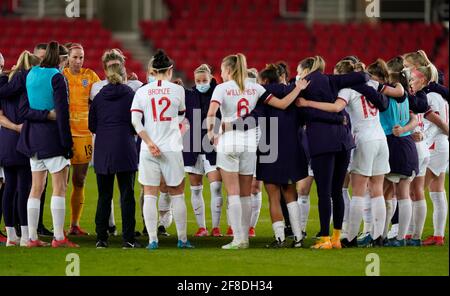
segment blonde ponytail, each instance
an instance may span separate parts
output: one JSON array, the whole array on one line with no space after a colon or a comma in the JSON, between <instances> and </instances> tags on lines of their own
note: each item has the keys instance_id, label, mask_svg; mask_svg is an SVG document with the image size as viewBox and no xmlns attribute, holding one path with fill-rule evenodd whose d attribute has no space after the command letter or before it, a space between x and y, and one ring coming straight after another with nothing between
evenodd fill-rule
<instances>
[{"instance_id":1,"label":"blonde ponytail","mask_svg":"<svg viewBox=\"0 0 450 296\"><path fill-rule=\"evenodd\" d=\"M243 54L239 53L238 54L225 57L222 63L224 66L229 68L230 70L232 79L235 81L242 93L245 89L245 81L248 76L246 58Z\"/></svg>"},{"instance_id":2,"label":"blonde ponytail","mask_svg":"<svg viewBox=\"0 0 450 296\"><path fill-rule=\"evenodd\" d=\"M122 84L124 81L125 74L125 70L123 64L113 64L109 66L108 66L106 70L106 74L108 82L112 84Z\"/></svg>"},{"instance_id":3,"label":"blonde ponytail","mask_svg":"<svg viewBox=\"0 0 450 296\"><path fill-rule=\"evenodd\" d=\"M36 56L30 53L30 52L26 50L21 53L21 54L18 59L16 65L9 75L8 79L9 79L10 82L11 80L17 72L22 71L26 71L30 69L34 66L39 65L40 61L40 59Z\"/></svg>"}]
</instances>

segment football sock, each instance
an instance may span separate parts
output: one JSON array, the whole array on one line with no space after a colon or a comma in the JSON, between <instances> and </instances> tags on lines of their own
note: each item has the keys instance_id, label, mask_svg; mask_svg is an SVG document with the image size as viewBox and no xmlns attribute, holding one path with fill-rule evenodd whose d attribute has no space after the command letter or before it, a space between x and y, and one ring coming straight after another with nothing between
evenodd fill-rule
<instances>
[{"instance_id":1,"label":"football sock","mask_svg":"<svg viewBox=\"0 0 450 296\"><path fill-rule=\"evenodd\" d=\"M199 186L191 186L191 202L194 212L197 224L199 228L206 228L205 213L205 205L203 195L203 186L201 185Z\"/></svg>"},{"instance_id":2,"label":"football sock","mask_svg":"<svg viewBox=\"0 0 450 296\"><path fill-rule=\"evenodd\" d=\"M222 182L218 181L210 183L211 201L212 226L212 228L216 228L219 227L223 203L222 190Z\"/></svg>"},{"instance_id":3,"label":"football sock","mask_svg":"<svg viewBox=\"0 0 450 296\"><path fill-rule=\"evenodd\" d=\"M53 196L52 195L51 202L51 210L53 222L53 226L54 236L55 240L60 241L65 239L64 231L65 209L65 197Z\"/></svg>"}]
</instances>

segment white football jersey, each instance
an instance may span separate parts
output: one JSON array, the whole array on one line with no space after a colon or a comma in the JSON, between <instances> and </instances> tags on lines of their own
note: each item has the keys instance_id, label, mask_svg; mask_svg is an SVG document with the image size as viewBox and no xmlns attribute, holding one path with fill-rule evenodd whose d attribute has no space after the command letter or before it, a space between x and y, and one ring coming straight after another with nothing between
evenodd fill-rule
<instances>
[{"instance_id":1,"label":"white football jersey","mask_svg":"<svg viewBox=\"0 0 450 296\"><path fill-rule=\"evenodd\" d=\"M221 84L216 87L213 93L211 101L220 104L220 109L222 117L222 121L227 122L232 122L250 113L256 106L259 100L264 100L265 104L273 97L264 87L248 79L245 82L245 90L242 92L236 82L232 80ZM256 147L256 129L252 129L245 132L241 131L232 131L224 133L219 139L219 152L221 146L245 146Z\"/></svg>"},{"instance_id":2,"label":"white football jersey","mask_svg":"<svg viewBox=\"0 0 450 296\"><path fill-rule=\"evenodd\" d=\"M352 128L352 132L355 138L356 144L375 140L384 139L386 138L380 122L379 110L372 104L360 93L352 89L347 88L339 91L338 97L347 103L346 109L350 116ZM377 85L369 80L368 85L377 89Z\"/></svg>"},{"instance_id":3,"label":"white football jersey","mask_svg":"<svg viewBox=\"0 0 450 296\"><path fill-rule=\"evenodd\" d=\"M183 116L186 109L185 102L185 89L179 85L166 81L159 80L146 85L138 89L134 97L131 112L142 112L144 119L144 127L151 140L155 143L162 152L175 152L182 151L183 147L182 142L182 138L179 125L181 115ZM143 141L141 149L148 151L147 146Z\"/></svg>"},{"instance_id":4,"label":"white football jersey","mask_svg":"<svg viewBox=\"0 0 450 296\"><path fill-rule=\"evenodd\" d=\"M449 106L447 102L443 98L440 94L432 92L427 94L428 103L430 107L430 112L435 112L441 119L443 121L448 124L449 122ZM427 143L431 145L435 141L439 139L447 140L447 137L441 129L431 122L424 118L423 123L424 121L424 132L426 136Z\"/></svg>"},{"instance_id":5,"label":"white football jersey","mask_svg":"<svg viewBox=\"0 0 450 296\"><path fill-rule=\"evenodd\" d=\"M103 80L97 82L92 85L90 95L90 100L92 101L95 97L101 90L102 88L108 84L108 81L107 80ZM126 84L128 86L135 92L144 84L138 80L128 80Z\"/></svg>"}]
</instances>

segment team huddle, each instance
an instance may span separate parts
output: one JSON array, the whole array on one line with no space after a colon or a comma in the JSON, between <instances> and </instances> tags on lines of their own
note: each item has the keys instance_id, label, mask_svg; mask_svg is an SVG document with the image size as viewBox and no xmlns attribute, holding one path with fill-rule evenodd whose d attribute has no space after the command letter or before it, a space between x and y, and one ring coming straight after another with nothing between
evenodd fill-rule
<instances>
[{"instance_id":1,"label":"team huddle","mask_svg":"<svg viewBox=\"0 0 450 296\"><path fill-rule=\"evenodd\" d=\"M443 245L448 211L445 182L449 158L448 93L441 74L421 50L396 57L386 62L380 59L367 66L355 56L345 57L335 65L333 75L325 74L325 61L319 56L305 58L298 63L296 79L290 79L289 68L284 62L269 64L260 71L248 68L246 58L242 53L225 57L220 66L222 83L218 84L209 66L203 63L194 71L195 87L186 89L181 80L173 77L175 63L160 49L149 61L146 85L125 71L125 58L119 49L106 50L102 58L106 79L101 81L92 70L83 68L84 50L81 44L52 42L35 47L34 54L24 50L11 72L0 74L0 185L3 189L1 208L7 232L4 241L7 247L79 247L68 239L68 235L88 235L79 225L84 201L84 187L89 164L93 163L97 179L98 199L95 221L98 248L108 248L108 236L116 234L113 199L114 181L118 181L122 219L123 248L140 248L136 237L135 175L137 171L141 194L141 213L149 239L147 249L159 249L158 236L165 235L173 219L177 233L177 248L192 249L187 232L187 210L184 191L186 172L189 177L192 205L198 227L195 237L210 236L221 237L220 221L223 204L222 181L226 192L227 235L234 238L221 249L233 250L249 248L249 237L254 237L262 202L261 188L263 184L269 199L269 207L275 241L267 243L267 248L303 248L310 207L310 192L313 179L317 185L320 226L313 249L324 249L360 247ZM48 172L52 179L51 213L53 222L52 244L40 240L44 199ZM70 167L72 171L71 222L69 233L64 232L66 208L65 199ZM433 203L433 235L421 240L427 213L426 188ZM204 175L210 182L212 228L207 227L203 185ZM0 66L3 71L4 60L0 53ZM362 219L365 227L359 237Z\"/></svg>"}]
</instances>

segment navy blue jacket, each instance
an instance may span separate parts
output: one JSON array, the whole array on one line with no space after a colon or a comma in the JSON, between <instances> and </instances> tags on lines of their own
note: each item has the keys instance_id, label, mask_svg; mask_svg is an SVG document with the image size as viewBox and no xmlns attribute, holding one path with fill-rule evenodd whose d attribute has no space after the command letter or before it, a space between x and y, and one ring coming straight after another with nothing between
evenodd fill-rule
<instances>
[{"instance_id":1,"label":"navy blue jacket","mask_svg":"<svg viewBox=\"0 0 450 296\"><path fill-rule=\"evenodd\" d=\"M24 123L16 149L30 158L36 155L38 159L45 159L59 156L63 156L67 157L72 148L73 144L69 121L69 115L68 92L67 84L63 75L59 73L52 78L52 85L54 93L55 110L57 115L57 121L52 121L43 119L30 109L28 98L20 100L20 115L24 119Z\"/></svg>"},{"instance_id":2,"label":"navy blue jacket","mask_svg":"<svg viewBox=\"0 0 450 296\"><path fill-rule=\"evenodd\" d=\"M207 134L207 129L202 126L206 119L209 108L212 95L217 85L216 79L211 79L211 88L204 94L199 92L194 86L191 90L186 88L185 92L186 96L185 97L186 110L185 117L189 122L190 128L183 137L183 157L185 166L194 166L200 154L205 154L211 165L216 165L216 153L212 146L206 153L202 141L205 139ZM194 119L194 110L196 112L200 111L201 117L200 121ZM194 141L194 133L196 133L196 137L201 136L195 144ZM209 140L204 142L209 146ZM217 116L220 120L220 111Z\"/></svg>"},{"instance_id":3,"label":"navy blue jacket","mask_svg":"<svg viewBox=\"0 0 450 296\"><path fill-rule=\"evenodd\" d=\"M351 131L351 125L340 125L317 121L311 118L306 118L306 133L311 157L326 153L338 152L344 150L350 150L356 147L354 141ZM367 82L368 78L366 74L356 72L342 75L324 75L318 71L314 71L306 76L306 80L310 81L309 86L301 92L301 96L308 100L321 102L334 103L338 95L339 90L345 88L349 88L353 86ZM343 111L346 116L348 116L347 112Z\"/></svg>"},{"instance_id":4,"label":"navy blue jacket","mask_svg":"<svg viewBox=\"0 0 450 296\"><path fill-rule=\"evenodd\" d=\"M132 172L137 171L138 162L138 158L134 135L135 135L134 129L131 122L131 116L130 111L135 92L125 84L108 84L96 95L90 107L89 116L89 128L92 133L96 134L94 150L94 168L96 173L103 175L113 174L121 172Z\"/></svg>"},{"instance_id":5,"label":"navy blue jacket","mask_svg":"<svg viewBox=\"0 0 450 296\"><path fill-rule=\"evenodd\" d=\"M6 76L2 77L3 83L0 83L0 108L5 116L13 123L19 125L24 123L24 119L20 111L21 100L27 100L26 93L25 82L28 71L18 71L9 82ZM0 165L5 166L25 166L29 165L29 158L25 155L19 152L16 148L20 134L15 131L3 128L0 131L0 142L2 143L0 146ZM43 121L47 121L48 111L30 110L29 111L30 115L38 118Z\"/></svg>"}]
</instances>

